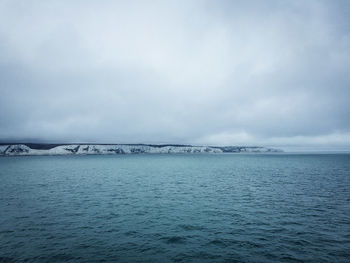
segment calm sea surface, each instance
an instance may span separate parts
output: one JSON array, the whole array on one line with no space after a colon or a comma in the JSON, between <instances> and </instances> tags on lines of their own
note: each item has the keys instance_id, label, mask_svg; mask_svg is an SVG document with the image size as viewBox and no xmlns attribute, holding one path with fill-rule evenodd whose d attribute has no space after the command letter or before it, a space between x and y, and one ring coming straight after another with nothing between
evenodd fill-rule
<instances>
[{"instance_id":1,"label":"calm sea surface","mask_svg":"<svg viewBox=\"0 0 350 263\"><path fill-rule=\"evenodd\" d=\"M146 155L7 157L0 158L0 262L350 262L350 155L335 154L331 155L247 154L205 154L199 155Z\"/></svg>"}]
</instances>

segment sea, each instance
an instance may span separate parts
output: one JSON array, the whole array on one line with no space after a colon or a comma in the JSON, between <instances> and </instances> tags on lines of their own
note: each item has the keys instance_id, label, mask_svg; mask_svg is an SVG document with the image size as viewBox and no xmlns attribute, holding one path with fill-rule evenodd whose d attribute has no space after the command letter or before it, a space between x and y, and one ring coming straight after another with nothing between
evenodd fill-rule
<instances>
[{"instance_id":1,"label":"sea","mask_svg":"<svg viewBox=\"0 0 350 263\"><path fill-rule=\"evenodd\" d=\"M350 154L149 154L94 156L46 156L0 157L0 262L172 262L332 262L341 263L350 262Z\"/></svg>"}]
</instances>

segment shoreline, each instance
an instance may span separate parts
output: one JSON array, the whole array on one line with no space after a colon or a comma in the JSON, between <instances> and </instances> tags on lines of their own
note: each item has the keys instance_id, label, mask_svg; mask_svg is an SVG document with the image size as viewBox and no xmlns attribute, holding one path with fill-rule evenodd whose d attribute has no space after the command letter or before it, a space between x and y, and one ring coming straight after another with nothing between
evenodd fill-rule
<instances>
[{"instance_id":1,"label":"shoreline","mask_svg":"<svg viewBox=\"0 0 350 263\"><path fill-rule=\"evenodd\" d=\"M54 144L35 144L35 146L29 144L4 144L0 145L0 156L30 156L53 155L110 155L133 154L194 154L198 153L205 154L230 153L280 153L284 151L279 149L256 146L203 146L181 145L168 144L164 145L130 144L64 144L60 145Z\"/></svg>"}]
</instances>

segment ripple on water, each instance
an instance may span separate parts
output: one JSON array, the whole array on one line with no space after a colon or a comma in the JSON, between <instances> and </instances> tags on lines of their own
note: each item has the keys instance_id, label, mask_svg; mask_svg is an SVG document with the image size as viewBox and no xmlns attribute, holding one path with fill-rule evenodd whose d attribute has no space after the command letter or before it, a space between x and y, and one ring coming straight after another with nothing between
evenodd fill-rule
<instances>
[{"instance_id":1,"label":"ripple on water","mask_svg":"<svg viewBox=\"0 0 350 263\"><path fill-rule=\"evenodd\" d=\"M162 237L161 240L163 240L165 243L170 244L185 244L186 242L186 238L182 236L170 236L166 237Z\"/></svg>"},{"instance_id":2,"label":"ripple on water","mask_svg":"<svg viewBox=\"0 0 350 263\"><path fill-rule=\"evenodd\" d=\"M182 230L189 231L200 231L204 229L204 227L199 225L182 224L181 224L177 226L179 226L179 228L181 228Z\"/></svg>"}]
</instances>

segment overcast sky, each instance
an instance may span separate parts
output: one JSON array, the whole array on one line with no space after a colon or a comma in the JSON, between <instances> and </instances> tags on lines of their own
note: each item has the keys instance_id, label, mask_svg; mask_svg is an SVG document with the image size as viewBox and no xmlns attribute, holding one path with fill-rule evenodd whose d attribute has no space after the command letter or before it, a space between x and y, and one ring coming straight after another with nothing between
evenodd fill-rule
<instances>
[{"instance_id":1,"label":"overcast sky","mask_svg":"<svg viewBox=\"0 0 350 263\"><path fill-rule=\"evenodd\" d=\"M203 0L117 1L62 1L0 0L0 140L40 140L54 142L166 143L180 143L220 145L258 145L288 147L296 146L303 147L350 148L350 1L298 1L220 1Z\"/></svg>"}]
</instances>

